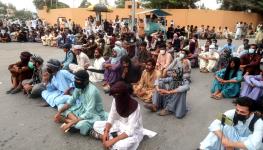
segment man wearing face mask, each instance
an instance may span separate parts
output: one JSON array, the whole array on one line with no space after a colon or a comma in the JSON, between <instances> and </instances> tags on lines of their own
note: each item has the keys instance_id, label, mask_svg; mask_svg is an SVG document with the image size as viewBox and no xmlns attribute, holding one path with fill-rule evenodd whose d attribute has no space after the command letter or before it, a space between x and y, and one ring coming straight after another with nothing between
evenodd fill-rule
<instances>
[{"instance_id":1,"label":"man wearing face mask","mask_svg":"<svg viewBox=\"0 0 263 150\"><path fill-rule=\"evenodd\" d=\"M110 89L110 94L115 98L112 102L110 113L107 121L101 121L95 122L94 127L93 125L94 130L93 135L97 135L96 138L101 139L103 144L104 148L108 149L119 150L136 150L144 136L143 131L142 116L140 110L140 106L137 101L130 97L128 88L124 82L118 80Z\"/></svg>"},{"instance_id":2,"label":"man wearing face mask","mask_svg":"<svg viewBox=\"0 0 263 150\"><path fill-rule=\"evenodd\" d=\"M209 51L204 53L201 55L199 55L200 61L199 65L200 69L200 73L201 72L205 73L212 72L214 71L216 66L217 66L217 63L219 59L219 54L217 53L214 45L210 45L209 47Z\"/></svg>"},{"instance_id":3,"label":"man wearing face mask","mask_svg":"<svg viewBox=\"0 0 263 150\"><path fill-rule=\"evenodd\" d=\"M200 144L200 150L224 150L222 149L230 150L236 149L259 150L263 149L262 139L263 141L263 123L262 119L257 116L257 115L253 113L254 109L254 105L253 100L247 97L239 97L235 102L236 108L225 112L224 115L225 115L224 119L217 119L213 121L209 128L210 132L204 140ZM223 121L225 120L231 120L229 121Z\"/></svg>"},{"instance_id":4,"label":"man wearing face mask","mask_svg":"<svg viewBox=\"0 0 263 150\"><path fill-rule=\"evenodd\" d=\"M168 69L165 69L164 74L165 75L169 77L171 77L173 74L175 70L175 69L179 68L183 68L183 78L186 79L190 80L191 76L191 64L190 60L186 57L189 52L190 51L186 48L185 48L178 53L178 57L173 60L171 64L166 68Z\"/></svg>"},{"instance_id":5,"label":"man wearing face mask","mask_svg":"<svg viewBox=\"0 0 263 150\"><path fill-rule=\"evenodd\" d=\"M48 72L50 76L48 81L45 83L44 83L46 86L46 90L43 91L41 95L42 95L42 97L46 102L46 103L52 107L56 107L61 108L65 102L69 99L70 96L69 95L70 91L74 85L74 75L69 72L70 71L65 70L61 70L61 64L58 60L54 59L50 59L47 63L46 68L47 66L47 72ZM42 105L45 106L47 105Z\"/></svg>"},{"instance_id":6,"label":"man wearing face mask","mask_svg":"<svg viewBox=\"0 0 263 150\"><path fill-rule=\"evenodd\" d=\"M70 97L64 105L56 114L54 118L54 121L58 123L60 122L64 122L61 127L62 131L66 132L74 127L75 129L79 129L81 134L84 135L88 135L91 130L95 121L103 121L107 119L107 113L104 111L101 97L98 89L93 84L89 82L89 77L88 73L84 70L81 70L75 73L75 81L74 81L76 89L74 91L72 97ZM79 103L76 103L78 99ZM65 117L63 120L62 116Z\"/></svg>"},{"instance_id":7,"label":"man wearing face mask","mask_svg":"<svg viewBox=\"0 0 263 150\"><path fill-rule=\"evenodd\" d=\"M40 97L43 90L45 90L45 87L43 83L41 83L42 81L42 66L44 61L40 56L34 55L30 57L32 58L31 59L28 64L28 67L33 70L33 75L31 79L29 79L23 80L22 84L25 94L27 94L29 98L33 98Z\"/></svg>"},{"instance_id":8,"label":"man wearing face mask","mask_svg":"<svg viewBox=\"0 0 263 150\"><path fill-rule=\"evenodd\" d=\"M154 91L152 99L153 103L151 104L146 104L145 107L153 112L155 112L159 110L161 110L159 113L160 116L164 116L172 114L176 116L178 119L182 118L186 115L187 111L186 102L187 91L190 89L189 82L187 79L183 79L183 68L179 67L175 68L172 76L165 78L161 78L155 81L154 86L155 84L155 91Z\"/></svg>"},{"instance_id":9,"label":"man wearing face mask","mask_svg":"<svg viewBox=\"0 0 263 150\"><path fill-rule=\"evenodd\" d=\"M160 52L157 59L156 64L156 69L159 73L160 76L164 76L164 72L165 74L164 70L169 66L172 61L172 57L170 53L166 52L166 45L164 44L160 46Z\"/></svg>"},{"instance_id":10,"label":"man wearing face mask","mask_svg":"<svg viewBox=\"0 0 263 150\"><path fill-rule=\"evenodd\" d=\"M28 67L28 63L30 60L30 56L31 58L32 54L26 51L22 52L21 51L20 57L20 61L17 62L17 63L9 65L8 70L10 71L11 75L12 88L5 93L10 94L14 94L20 92L22 89L22 81L26 79L30 79L32 77L33 71Z\"/></svg>"},{"instance_id":11,"label":"man wearing face mask","mask_svg":"<svg viewBox=\"0 0 263 150\"><path fill-rule=\"evenodd\" d=\"M258 75L260 72L260 65L261 57L260 55L256 53L257 46L255 44L251 44L249 49L248 54L243 55L240 59L241 60L241 64L240 67L243 71L243 72L248 74L251 75Z\"/></svg>"}]
</instances>

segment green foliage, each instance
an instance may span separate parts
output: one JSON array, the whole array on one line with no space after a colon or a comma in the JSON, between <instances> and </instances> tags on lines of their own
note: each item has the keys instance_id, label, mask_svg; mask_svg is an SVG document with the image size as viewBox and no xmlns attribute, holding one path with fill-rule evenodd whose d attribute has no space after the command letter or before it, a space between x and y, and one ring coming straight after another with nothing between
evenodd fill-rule
<instances>
[{"instance_id":1,"label":"green foliage","mask_svg":"<svg viewBox=\"0 0 263 150\"><path fill-rule=\"evenodd\" d=\"M81 4L80 4L79 8L86 8L92 4L86 0L82 0Z\"/></svg>"},{"instance_id":2,"label":"green foliage","mask_svg":"<svg viewBox=\"0 0 263 150\"><path fill-rule=\"evenodd\" d=\"M60 2L57 0L33 0L33 4L34 4L36 8L40 10L43 9L44 6L47 6L48 10L50 9L63 8L69 8L69 5L66 4L62 2Z\"/></svg>"},{"instance_id":3,"label":"green foliage","mask_svg":"<svg viewBox=\"0 0 263 150\"><path fill-rule=\"evenodd\" d=\"M9 9L13 10L14 14L14 16L7 16L10 18L18 18L23 20L28 19L33 17L33 13L30 11L24 9L22 10L16 10L16 7L15 6L11 4L7 4L7 5L3 3L0 0L0 17L2 17L6 16L8 12L7 13L7 9Z\"/></svg>"},{"instance_id":4,"label":"green foliage","mask_svg":"<svg viewBox=\"0 0 263 150\"><path fill-rule=\"evenodd\" d=\"M115 0L116 7L119 8L124 8L125 6L125 0Z\"/></svg>"},{"instance_id":5,"label":"green foliage","mask_svg":"<svg viewBox=\"0 0 263 150\"><path fill-rule=\"evenodd\" d=\"M44 6L46 5L44 0L33 0L33 4L34 4L36 8L40 10L43 9Z\"/></svg>"},{"instance_id":6,"label":"green foliage","mask_svg":"<svg viewBox=\"0 0 263 150\"><path fill-rule=\"evenodd\" d=\"M179 9L196 8L196 7L195 3L200 0L142 0L143 4L144 2L143 6L146 8L151 8L168 9L172 9L176 8Z\"/></svg>"},{"instance_id":7,"label":"green foliage","mask_svg":"<svg viewBox=\"0 0 263 150\"><path fill-rule=\"evenodd\" d=\"M221 0L219 1L223 3L222 4L221 9L225 10L240 11L246 11L251 10L252 12L263 13L263 0Z\"/></svg>"},{"instance_id":8,"label":"green foliage","mask_svg":"<svg viewBox=\"0 0 263 150\"><path fill-rule=\"evenodd\" d=\"M15 12L15 17L23 20L30 19L33 17L33 13L30 11L28 11L24 9L23 10L19 10Z\"/></svg>"},{"instance_id":9,"label":"green foliage","mask_svg":"<svg viewBox=\"0 0 263 150\"><path fill-rule=\"evenodd\" d=\"M6 14L7 13L6 10L7 6L3 3L0 1L0 15Z\"/></svg>"}]
</instances>

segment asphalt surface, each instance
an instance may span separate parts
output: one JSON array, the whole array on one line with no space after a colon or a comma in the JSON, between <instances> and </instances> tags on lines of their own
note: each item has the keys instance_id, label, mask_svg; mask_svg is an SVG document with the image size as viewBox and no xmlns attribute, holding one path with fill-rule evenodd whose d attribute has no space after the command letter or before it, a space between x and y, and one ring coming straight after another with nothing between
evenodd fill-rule
<instances>
[{"instance_id":1,"label":"asphalt surface","mask_svg":"<svg viewBox=\"0 0 263 150\"><path fill-rule=\"evenodd\" d=\"M41 99L29 99L21 93L10 95L4 94L10 87L10 74L7 68L9 64L13 63L19 60L19 55L21 51L27 50L31 52L42 56L46 61L50 58L56 58L62 60L64 55L63 50L49 47L45 47L38 43L0 43L0 129L0 150L71 150L75 149L82 150L98 150L103 148L100 142L86 136L82 136L79 134L62 133L59 129L60 125L53 122L53 117L56 113L56 109L40 107ZM232 103L232 99L225 99L217 101L210 98L210 92L211 82L213 78L213 74L201 74L198 69L192 69L192 79L191 88L187 96L187 103L189 111L184 119L178 119L173 116L160 117L157 113L152 113L143 108L143 104L141 103L143 122L144 128L152 130L159 134L155 137L150 139L145 137L139 148L141 150L193 150L197 148L200 142L208 133L208 126L218 114L234 107ZM109 112L112 98L101 91L105 110ZM220 40L218 44L222 45L227 40ZM237 45L243 41L233 41ZM101 90L101 87L98 83L98 86Z\"/></svg>"}]
</instances>

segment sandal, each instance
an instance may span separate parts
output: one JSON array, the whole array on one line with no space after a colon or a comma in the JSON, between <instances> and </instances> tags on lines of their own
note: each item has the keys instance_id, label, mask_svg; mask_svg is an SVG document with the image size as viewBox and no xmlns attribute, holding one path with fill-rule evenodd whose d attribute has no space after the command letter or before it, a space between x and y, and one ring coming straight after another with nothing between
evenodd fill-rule
<instances>
[{"instance_id":1,"label":"sandal","mask_svg":"<svg viewBox=\"0 0 263 150\"><path fill-rule=\"evenodd\" d=\"M95 129L91 129L91 131L89 133L90 136L98 140L102 138L101 137L102 135L94 130Z\"/></svg>"}]
</instances>

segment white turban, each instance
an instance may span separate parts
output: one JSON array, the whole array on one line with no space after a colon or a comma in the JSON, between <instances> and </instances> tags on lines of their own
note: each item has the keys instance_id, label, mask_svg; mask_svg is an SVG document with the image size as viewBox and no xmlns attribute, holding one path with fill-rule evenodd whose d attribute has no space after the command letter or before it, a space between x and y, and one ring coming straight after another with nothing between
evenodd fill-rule
<instances>
[{"instance_id":1,"label":"white turban","mask_svg":"<svg viewBox=\"0 0 263 150\"><path fill-rule=\"evenodd\" d=\"M74 44L73 49L80 49L78 50L82 49L82 45L75 45Z\"/></svg>"},{"instance_id":2,"label":"white turban","mask_svg":"<svg viewBox=\"0 0 263 150\"><path fill-rule=\"evenodd\" d=\"M120 41L116 41L115 44L117 46L122 47L122 42Z\"/></svg>"}]
</instances>

